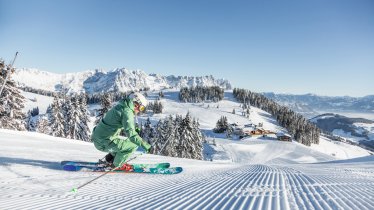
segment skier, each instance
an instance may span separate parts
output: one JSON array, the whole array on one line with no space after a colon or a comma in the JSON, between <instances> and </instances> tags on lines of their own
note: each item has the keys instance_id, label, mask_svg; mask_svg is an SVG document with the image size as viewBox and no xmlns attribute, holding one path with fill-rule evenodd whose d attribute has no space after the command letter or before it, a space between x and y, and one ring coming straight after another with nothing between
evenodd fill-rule
<instances>
[{"instance_id":1,"label":"skier","mask_svg":"<svg viewBox=\"0 0 374 210\"><path fill-rule=\"evenodd\" d=\"M97 149L104 152L110 152L104 158L99 161L102 164L111 168L122 166L131 154L140 146L149 154L152 146L141 138L135 129L134 117L140 112L145 110L147 103L146 98L140 93L136 92L123 99L115 106L108 111L103 118L94 129L91 137L94 144ZM118 136L123 129L127 137Z\"/></svg>"}]
</instances>

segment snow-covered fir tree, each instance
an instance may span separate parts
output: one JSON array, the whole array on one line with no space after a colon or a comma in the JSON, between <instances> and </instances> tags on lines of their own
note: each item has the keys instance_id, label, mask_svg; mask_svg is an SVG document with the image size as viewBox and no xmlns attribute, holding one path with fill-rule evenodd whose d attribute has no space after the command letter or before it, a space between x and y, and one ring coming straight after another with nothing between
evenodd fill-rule
<instances>
[{"instance_id":1,"label":"snow-covered fir tree","mask_svg":"<svg viewBox=\"0 0 374 210\"><path fill-rule=\"evenodd\" d=\"M178 114L175 118L171 116L167 118L159 121L155 130L155 135L151 142L154 146L153 153L167 156L187 158L198 159L202 159L203 157L202 152L203 148L202 144L204 137L201 132L199 128L199 124L196 120L192 119L189 113L184 118Z\"/></svg>"},{"instance_id":2,"label":"snow-covered fir tree","mask_svg":"<svg viewBox=\"0 0 374 210\"><path fill-rule=\"evenodd\" d=\"M80 112L79 123L77 129L76 137L78 137L74 139L77 139L85 141L91 141L90 137L90 133L88 125L89 121L88 115L89 117L89 112L87 108L87 102L86 104L87 99L87 95L85 94L80 94L82 95L78 96L78 107L77 107Z\"/></svg>"},{"instance_id":3,"label":"snow-covered fir tree","mask_svg":"<svg viewBox=\"0 0 374 210\"><path fill-rule=\"evenodd\" d=\"M101 97L100 99L101 109L98 110L98 114L96 119L95 124L98 124L100 121L109 110L111 108L112 102L111 94L109 93L104 93Z\"/></svg>"},{"instance_id":4,"label":"snow-covered fir tree","mask_svg":"<svg viewBox=\"0 0 374 210\"><path fill-rule=\"evenodd\" d=\"M162 113L163 109L163 106L160 100L156 100L155 102L149 102L148 107L147 105L147 110L149 110L153 111L154 114L158 114Z\"/></svg>"},{"instance_id":5,"label":"snow-covered fir tree","mask_svg":"<svg viewBox=\"0 0 374 210\"><path fill-rule=\"evenodd\" d=\"M29 110L26 115L25 122L25 126L26 130L31 131L36 131L37 126L36 121L35 119L38 117L34 116L33 115L31 110Z\"/></svg>"},{"instance_id":6,"label":"snow-covered fir tree","mask_svg":"<svg viewBox=\"0 0 374 210\"><path fill-rule=\"evenodd\" d=\"M64 117L64 137L68 138L86 141L91 141L89 134L88 121L89 123L87 106L86 102L87 98L84 94L82 95L78 95L70 97L65 97L64 104L63 102L61 111Z\"/></svg>"},{"instance_id":7,"label":"snow-covered fir tree","mask_svg":"<svg viewBox=\"0 0 374 210\"><path fill-rule=\"evenodd\" d=\"M153 127L149 117L148 117L144 125L142 125L142 127L141 131L140 136L149 143L153 143L152 142L156 134L155 133L155 129Z\"/></svg>"},{"instance_id":8,"label":"snow-covered fir tree","mask_svg":"<svg viewBox=\"0 0 374 210\"><path fill-rule=\"evenodd\" d=\"M227 130L229 126L228 121L226 116L221 116L221 118L217 121L216 126L213 130L213 132L218 133L223 133Z\"/></svg>"},{"instance_id":9,"label":"snow-covered fir tree","mask_svg":"<svg viewBox=\"0 0 374 210\"><path fill-rule=\"evenodd\" d=\"M39 115L39 107L35 107L37 108L34 108L31 110L30 111L31 116L33 117Z\"/></svg>"},{"instance_id":10,"label":"snow-covered fir tree","mask_svg":"<svg viewBox=\"0 0 374 210\"><path fill-rule=\"evenodd\" d=\"M62 99L61 99L56 95L54 98L49 114L49 125L51 128L51 132L50 134L57 137L65 137L64 124L64 111L62 107Z\"/></svg>"},{"instance_id":11,"label":"snow-covered fir tree","mask_svg":"<svg viewBox=\"0 0 374 210\"><path fill-rule=\"evenodd\" d=\"M8 79L5 84L4 88L0 96L1 100L0 101L0 128L5 128L15 130L25 130L25 126L24 122L26 115L21 111L24 106L24 102L25 98L21 94L14 81L12 80L11 75L8 75ZM2 87L8 74L11 74L15 69L5 65L3 60L0 60L0 88Z\"/></svg>"},{"instance_id":12,"label":"snow-covered fir tree","mask_svg":"<svg viewBox=\"0 0 374 210\"><path fill-rule=\"evenodd\" d=\"M50 127L47 125L49 124L47 116L40 116L37 122L37 127L36 131L40 133L49 134L50 132Z\"/></svg>"},{"instance_id":13,"label":"snow-covered fir tree","mask_svg":"<svg viewBox=\"0 0 374 210\"><path fill-rule=\"evenodd\" d=\"M232 137L234 130L232 125L229 125L226 130L226 138L232 138Z\"/></svg>"},{"instance_id":14,"label":"snow-covered fir tree","mask_svg":"<svg viewBox=\"0 0 374 210\"><path fill-rule=\"evenodd\" d=\"M186 102L190 102L194 103L203 102L207 100L214 101L212 102L217 102L223 99L224 95L224 89L221 88L217 86L206 87L202 87L196 86L198 87L194 87L186 88L188 87L182 88L180 89L179 98L181 101Z\"/></svg>"},{"instance_id":15,"label":"snow-covered fir tree","mask_svg":"<svg viewBox=\"0 0 374 210\"><path fill-rule=\"evenodd\" d=\"M175 123L176 119L175 121L172 116L170 116L164 120L160 120L157 125L156 128L156 135L152 144L156 144L154 146L154 154L161 154L167 156L177 157L178 156L176 147L177 147L176 130L177 129L179 125Z\"/></svg>"},{"instance_id":16,"label":"snow-covered fir tree","mask_svg":"<svg viewBox=\"0 0 374 210\"><path fill-rule=\"evenodd\" d=\"M182 158L199 159L203 159L202 151L203 147L202 143L204 138L198 127L199 124L194 120L191 118L190 113L187 113L187 114L184 119L183 118L178 129L179 135L179 144L180 142L179 148L179 152Z\"/></svg>"}]
</instances>

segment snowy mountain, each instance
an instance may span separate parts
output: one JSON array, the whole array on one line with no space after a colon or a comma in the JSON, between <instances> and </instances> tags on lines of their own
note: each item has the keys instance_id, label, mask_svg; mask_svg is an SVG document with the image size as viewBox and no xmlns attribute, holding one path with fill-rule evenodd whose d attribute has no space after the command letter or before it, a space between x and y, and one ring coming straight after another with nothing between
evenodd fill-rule
<instances>
[{"instance_id":1,"label":"snowy mountain","mask_svg":"<svg viewBox=\"0 0 374 210\"><path fill-rule=\"evenodd\" d=\"M370 147L374 149L374 121L361 118L351 118L336 114L329 113L323 114L309 120L314 123L323 130L344 138L353 142L360 143Z\"/></svg>"},{"instance_id":2,"label":"snowy mountain","mask_svg":"<svg viewBox=\"0 0 374 210\"><path fill-rule=\"evenodd\" d=\"M141 70L132 71L124 68L118 68L110 71L96 70L74 73L59 74L42 71L35 69L19 69L11 76L19 85L39 89L51 91L60 91L65 88L68 92L85 92L89 93L115 91L119 91L123 92L127 91L144 89L159 90L166 88L175 88L199 86L218 86L227 89L231 89L231 85L227 80L221 79L216 79L212 76L191 77L185 76L163 76L156 74L147 74Z\"/></svg>"},{"instance_id":3,"label":"snowy mountain","mask_svg":"<svg viewBox=\"0 0 374 210\"><path fill-rule=\"evenodd\" d=\"M283 105L287 106L295 111L305 115L306 116L313 116L317 115L318 111L329 112L333 112L337 111L341 112L346 111L365 112L374 113L374 95L371 95L363 97L350 97L348 96L338 97L320 96L312 94L297 95L287 94L276 94L271 92L269 93L262 93L267 97Z\"/></svg>"}]
</instances>

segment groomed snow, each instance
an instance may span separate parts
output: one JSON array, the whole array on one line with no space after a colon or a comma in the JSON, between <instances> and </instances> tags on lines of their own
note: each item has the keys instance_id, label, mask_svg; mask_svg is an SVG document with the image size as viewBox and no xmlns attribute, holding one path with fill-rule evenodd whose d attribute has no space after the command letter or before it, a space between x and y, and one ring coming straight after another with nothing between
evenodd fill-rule
<instances>
[{"instance_id":1,"label":"groomed snow","mask_svg":"<svg viewBox=\"0 0 374 210\"><path fill-rule=\"evenodd\" d=\"M0 177L0 209L374 209L374 158L370 156L348 160L337 160L332 157L295 143L249 139L235 142L216 138L218 145L226 150L230 161L201 161L149 155L143 155L132 162L170 162L172 166L181 166L185 169L181 174L173 175L125 174L109 174L82 188L76 194L68 191L100 175L99 173L81 172L68 172L60 169L60 160L78 160L95 161L105 154L96 150L92 144L78 141L52 137L35 133L0 130Z\"/></svg>"}]
</instances>

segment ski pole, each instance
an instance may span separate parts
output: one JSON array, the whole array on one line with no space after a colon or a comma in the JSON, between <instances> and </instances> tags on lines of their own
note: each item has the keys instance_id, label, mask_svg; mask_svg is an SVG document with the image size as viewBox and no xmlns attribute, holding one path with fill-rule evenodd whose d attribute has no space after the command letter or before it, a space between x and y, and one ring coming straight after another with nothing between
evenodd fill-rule
<instances>
[{"instance_id":1,"label":"ski pole","mask_svg":"<svg viewBox=\"0 0 374 210\"><path fill-rule=\"evenodd\" d=\"M133 157L128 160L123 164L120 164L120 166L114 168L109 171L108 171L93 179L77 187L72 189L72 190L70 191L75 193L80 189L96 180L104 176L109 173L114 171L120 168L125 164L132 160L136 159L138 157L144 153L140 153L139 155Z\"/></svg>"},{"instance_id":2,"label":"ski pole","mask_svg":"<svg viewBox=\"0 0 374 210\"><path fill-rule=\"evenodd\" d=\"M165 143L161 149L158 153L158 155L160 155L162 151L163 151L170 139L170 136L167 141Z\"/></svg>"},{"instance_id":3,"label":"ski pole","mask_svg":"<svg viewBox=\"0 0 374 210\"><path fill-rule=\"evenodd\" d=\"M171 132L167 140L161 149L158 153L159 156L160 154L166 146L169 141L170 141L170 138L172 134ZM177 128L178 127L176 127L173 132L175 132Z\"/></svg>"},{"instance_id":4,"label":"ski pole","mask_svg":"<svg viewBox=\"0 0 374 210\"><path fill-rule=\"evenodd\" d=\"M6 76L5 77L4 82L0 90L0 97L7 81L8 77L9 76L11 72L7 72ZM15 56L12 63L11 62L10 69L7 71L11 71L11 70L13 66L15 61L18 54L18 52L16 52Z\"/></svg>"}]
</instances>

